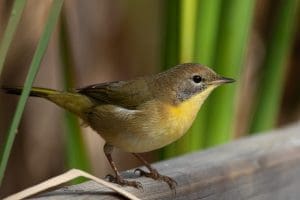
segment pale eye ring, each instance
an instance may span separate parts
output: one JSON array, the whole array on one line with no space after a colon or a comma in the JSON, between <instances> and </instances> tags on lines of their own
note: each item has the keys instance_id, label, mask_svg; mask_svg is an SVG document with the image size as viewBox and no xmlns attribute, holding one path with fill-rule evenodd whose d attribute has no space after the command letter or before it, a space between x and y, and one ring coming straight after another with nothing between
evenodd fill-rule
<instances>
[{"instance_id":1,"label":"pale eye ring","mask_svg":"<svg viewBox=\"0 0 300 200\"><path fill-rule=\"evenodd\" d=\"M198 75L194 75L192 78L193 82L198 83L200 83L202 81L202 77Z\"/></svg>"}]
</instances>

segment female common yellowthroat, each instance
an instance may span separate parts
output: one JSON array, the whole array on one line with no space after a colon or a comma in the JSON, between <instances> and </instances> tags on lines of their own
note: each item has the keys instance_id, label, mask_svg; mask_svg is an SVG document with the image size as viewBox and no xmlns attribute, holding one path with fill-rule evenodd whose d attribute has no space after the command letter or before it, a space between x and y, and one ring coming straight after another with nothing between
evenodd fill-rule
<instances>
[{"instance_id":1,"label":"female common yellowthroat","mask_svg":"<svg viewBox=\"0 0 300 200\"><path fill-rule=\"evenodd\" d=\"M92 85L69 92L60 91L42 88L32 88L30 95L44 98L75 114L102 136L106 142L104 146L104 152L111 166L115 173L115 176L110 176L110 180L121 185L126 185L140 188L141 184L135 181L129 181L122 178L111 156L114 147L117 147L132 154L144 163L149 170L148 172L137 168L141 175L166 182L171 189L175 188L176 182L169 177L160 174L145 161L138 153L151 151L165 146L175 141L185 134L185 133L192 124L202 104L214 88L225 83L232 83L234 79L222 77L209 68L199 64L191 63L185 63L174 67L164 72L154 75L139 78L132 80L111 82ZM21 94L22 87L4 87L3 89L8 93L15 94Z\"/></svg>"}]
</instances>

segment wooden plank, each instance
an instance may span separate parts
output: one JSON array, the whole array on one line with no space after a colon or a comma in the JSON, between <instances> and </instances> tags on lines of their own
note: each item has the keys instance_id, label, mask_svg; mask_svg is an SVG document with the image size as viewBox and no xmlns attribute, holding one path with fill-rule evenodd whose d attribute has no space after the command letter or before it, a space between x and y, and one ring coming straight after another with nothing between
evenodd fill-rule
<instances>
[{"instance_id":1,"label":"wooden plank","mask_svg":"<svg viewBox=\"0 0 300 200\"><path fill-rule=\"evenodd\" d=\"M176 196L172 191L170 191L166 184L146 178L136 178L144 185L144 191L140 191L136 189L128 187L123 188L142 199L192 199L215 200L219 199L228 200L248 199L253 200L279 200L300 199L300 122L291 126L284 128L265 134L243 139L224 145L204 151L194 153L173 159L161 162L154 165L161 173L168 175L174 178L178 183ZM91 181L82 184L66 187L47 193L41 194L38 199L52 200L77 199L105 199L114 200L123 198L110 190ZM133 178L132 170L124 173L125 176Z\"/></svg>"}]
</instances>

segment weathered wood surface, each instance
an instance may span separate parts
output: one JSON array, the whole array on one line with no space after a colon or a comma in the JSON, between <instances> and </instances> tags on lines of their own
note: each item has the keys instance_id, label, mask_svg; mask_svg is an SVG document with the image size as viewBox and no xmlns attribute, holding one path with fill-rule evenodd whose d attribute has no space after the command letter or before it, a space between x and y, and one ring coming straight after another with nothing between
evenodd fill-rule
<instances>
[{"instance_id":1,"label":"weathered wood surface","mask_svg":"<svg viewBox=\"0 0 300 200\"><path fill-rule=\"evenodd\" d=\"M144 192L128 187L123 188L142 199L182 199L229 200L249 199L252 200L293 200L300 199L300 123L262 135L243 139L224 145L204 151L187 155L170 160L158 163L154 165L159 171L174 178L178 183L176 196L168 188L166 184L146 178L136 178L144 185ZM73 199L125 199L115 193L91 181L82 184L66 187L47 193L41 194L38 199L52 200Z\"/></svg>"}]
</instances>

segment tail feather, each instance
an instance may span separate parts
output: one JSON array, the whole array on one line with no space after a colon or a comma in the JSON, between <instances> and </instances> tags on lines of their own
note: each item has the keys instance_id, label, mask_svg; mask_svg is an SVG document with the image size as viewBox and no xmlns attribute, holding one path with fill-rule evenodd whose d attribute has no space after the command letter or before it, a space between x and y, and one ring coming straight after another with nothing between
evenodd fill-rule
<instances>
[{"instance_id":1,"label":"tail feather","mask_svg":"<svg viewBox=\"0 0 300 200\"><path fill-rule=\"evenodd\" d=\"M39 97L41 97L46 98L48 95L53 94L57 94L58 92L58 91L50 89L43 88L39 88L35 87L33 88L32 88L30 92L30 96ZM5 87L5 86L1 88L7 93L10 94L20 95L22 93L23 87Z\"/></svg>"},{"instance_id":2,"label":"tail feather","mask_svg":"<svg viewBox=\"0 0 300 200\"><path fill-rule=\"evenodd\" d=\"M76 114L82 118L85 119L85 112L95 104L87 97L87 96L73 92L62 92L55 90L43 88L39 88L33 87L30 92L30 96L39 97L40 97L44 98L50 101L67 110ZM21 87L2 87L2 88L6 93L20 95L22 92L23 88Z\"/></svg>"}]
</instances>

